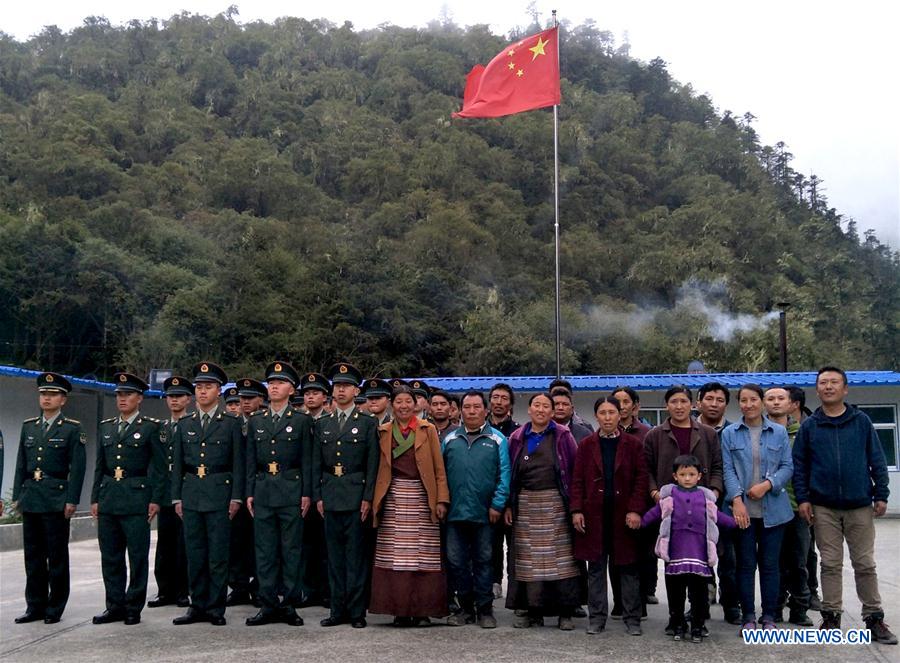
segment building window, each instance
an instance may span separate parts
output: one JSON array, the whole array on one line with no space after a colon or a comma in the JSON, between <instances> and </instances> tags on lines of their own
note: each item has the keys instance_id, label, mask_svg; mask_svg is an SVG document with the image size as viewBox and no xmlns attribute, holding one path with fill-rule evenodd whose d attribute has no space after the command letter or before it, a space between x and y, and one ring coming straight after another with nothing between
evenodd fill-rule
<instances>
[{"instance_id":1,"label":"building window","mask_svg":"<svg viewBox=\"0 0 900 663\"><path fill-rule=\"evenodd\" d=\"M888 468L897 470L898 466L898 433L897 410L895 405L864 405L859 407L871 420L882 443Z\"/></svg>"},{"instance_id":2,"label":"building window","mask_svg":"<svg viewBox=\"0 0 900 663\"><path fill-rule=\"evenodd\" d=\"M668 416L668 411L663 408L647 408L641 407L639 414L640 418L646 422L652 427L656 426L664 422Z\"/></svg>"}]
</instances>

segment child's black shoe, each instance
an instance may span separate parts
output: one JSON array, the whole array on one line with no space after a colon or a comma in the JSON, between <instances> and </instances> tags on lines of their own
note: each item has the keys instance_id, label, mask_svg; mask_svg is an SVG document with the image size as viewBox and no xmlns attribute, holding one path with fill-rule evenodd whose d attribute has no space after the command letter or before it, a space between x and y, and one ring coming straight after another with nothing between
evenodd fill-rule
<instances>
[{"instance_id":1,"label":"child's black shoe","mask_svg":"<svg viewBox=\"0 0 900 663\"><path fill-rule=\"evenodd\" d=\"M693 628L691 631L691 643L701 643L703 637L702 633L702 629L698 628Z\"/></svg>"},{"instance_id":2,"label":"child's black shoe","mask_svg":"<svg viewBox=\"0 0 900 663\"><path fill-rule=\"evenodd\" d=\"M673 637L673 640L678 641L682 641L685 637L686 629L684 624L680 624L676 626Z\"/></svg>"}]
</instances>

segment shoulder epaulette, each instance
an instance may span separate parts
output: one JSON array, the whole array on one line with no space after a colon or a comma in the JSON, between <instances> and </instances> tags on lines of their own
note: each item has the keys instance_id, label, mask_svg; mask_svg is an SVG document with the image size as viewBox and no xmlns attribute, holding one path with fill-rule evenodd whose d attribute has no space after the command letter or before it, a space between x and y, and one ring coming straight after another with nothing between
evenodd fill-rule
<instances>
[{"instance_id":1,"label":"shoulder epaulette","mask_svg":"<svg viewBox=\"0 0 900 663\"><path fill-rule=\"evenodd\" d=\"M230 412L225 411L220 413L217 416L217 418L222 418L220 417L225 416L233 418L238 418L238 415Z\"/></svg>"},{"instance_id":2,"label":"shoulder epaulette","mask_svg":"<svg viewBox=\"0 0 900 663\"><path fill-rule=\"evenodd\" d=\"M38 417L35 417L29 418L23 421L23 423L33 423L39 420L40 419L39 415Z\"/></svg>"},{"instance_id":3,"label":"shoulder epaulette","mask_svg":"<svg viewBox=\"0 0 900 663\"><path fill-rule=\"evenodd\" d=\"M101 421L100 423L102 424L114 422L116 419L116 417L112 417Z\"/></svg>"},{"instance_id":4,"label":"shoulder epaulette","mask_svg":"<svg viewBox=\"0 0 900 663\"><path fill-rule=\"evenodd\" d=\"M159 424L160 420L159 419L148 416L143 416L144 421L149 421L153 423Z\"/></svg>"},{"instance_id":5,"label":"shoulder epaulette","mask_svg":"<svg viewBox=\"0 0 900 663\"><path fill-rule=\"evenodd\" d=\"M69 423L77 425L81 425L80 421L69 417L65 417L63 420L64 423Z\"/></svg>"},{"instance_id":6,"label":"shoulder epaulette","mask_svg":"<svg viewBox=\"0 0 900 663\"><path fill-rule=\"evenodd\" d=\"M261 416L267 411L265 410L258 410L251 413L248 418L251 418L255 416Z\"/></svg>"}]
</instances>

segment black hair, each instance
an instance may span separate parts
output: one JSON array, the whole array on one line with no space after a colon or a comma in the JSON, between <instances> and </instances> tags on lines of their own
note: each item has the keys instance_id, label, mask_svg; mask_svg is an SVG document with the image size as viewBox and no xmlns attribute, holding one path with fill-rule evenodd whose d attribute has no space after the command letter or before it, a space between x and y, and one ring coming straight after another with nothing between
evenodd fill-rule
<instances>
[{"instance_id":1,"label":"black hair","mask_svg":"<svg viewBox=\"0 0 900 663\"><path fill-rule=\"evenodd\" d=\"M430 395L429 400L430 400L437 396L443 398L449 402L451 401L450 395L445 391L441 389L434 389Z\"/></svg>"},{"instance_id":2,"label":"black hair","mask_svg":"<svg viewBox=\"0 0 900 663\"><path fill-rule=\"evenodd\" d=\"M461 400L459 395L454 393L447 393L446 395L449 401L459 407L461 406Z\"/></svg>"},{"instance_id":3,"label":"black hair","mask_svg":"<svg viewBox=\"0 0 900 663\"><path fill-rule=\"evenodd\" d=\"M738 396L744 390L748 390L754 392L759 396L760 400L764 400L764 392L762 388L757 384L753 383L748 383L740 386L738 390Z\"/></svg>"},{"instance_id":4,"label":"black hair","mask_svg":"<svg viewBox=\"0 0 900 663\"><path fill-rule=\"evenodd\" d=\"M686 395L689 401L693 400L691 390L687 387L683 385L674 385L667 390L664 395L664 402L668 403L671 397L677 394L682 393Z\"/></svg>"},{"instance_id":5,"label":"black hair","mask_svg":"<svg viewBox=\"0 0 900 663\"><path fill-rule=\"evenodd\" d=\"M510 400L510 404L512 407L515 403L515 394L513 388L509 385L505 383L497 383L491 387L488 396L488 400L492 396L495 391L500 390L505 391L509 394Z\"/></svg>"},{"instance_id":6,"label":"black hair","mask_svg":"<svg viewBox=\"0 0 900 663\"><path fill-rule=\"evenodd\" d=\"M702 474L702 467L699 460L695 455L684 454L676 457L673 462L672 468L672 472L675 473L682 467L692 467Z\"/></svg>"},{"instance_id":7,"label":"black hair","mask_svg":"<svg viewBox=\"0 0 900 663\"><path fill-rule=\"evenodd\" d=\"M701 386L698 391L698 400L703 400L703 397L708 393L715 391L720 391L724 393L726 405L730 402L730 393L727 387L718 382L708 382Z\"/></svg>"},{"instance_id":8,"label":"black hair","mask_svg":"<svg viewBox=\"0 0 900 663\"><path fill-rule=\"evenodd\" d=\"M411 396L415 404L416 400L416 396L411 388L407 385L402 384L393 388L390 398L392 404L398 396L402 394L407 394Z\"/></svg>"},{"instance_id":9,"label":"black hair","mask_svg":"<svg viewBox=\"0 0 900 663\"><path fill-rule=\"evenodd\" d=\"M788 385L790 386L784 387L788 393L790 401L794 403L798 403L801 410L805 407L806 401L805 391L801 388L795 385Z\"/></svg>"},{"instance_id":10,"label":"black hair","mask_svg":"<svg viewBox=\"0 0 900 663\"><path fill-rule=\"evenodd\" d=\"M573 396L571 391L563 387L559 386L554 388L550 392L551 398L558 396L563 396L569 399L571 403L573 400Z\"/></svg>"},{"instance_id":11,"label":"black hair","mask_svg":"<svg viewBox=\"0 0 900 663\"><path fill-rule=\"evenodd\" d=\"M615 397L615 394L619 392L624 392L629 396L633 403L640 404L640 398L637 392L633 388L626 386L617 386L610 394L611 397Z\"/></svg>"},{"instance_id":12,"label":"black hair","mask_svg":"<svg viewBox=\"0 0 900 663\"><path fill-rule=\"evenodd\" d=\"M833 372L837 373L841 375L845 386L848 385L848 380L846 372L842 369L834 366L824 366L818 370L816 378L816 382L818 382L818 377L822 374L826 372Z\"/></svg>"},{"instance_id":13,"label":"black hair","mask_svg":"<svg viewBox=\"0 0 900 663\"><path fill-rule=\"evenodd\" d=\"M617 399L611 396L601 397L596 400L594 404L594 412L596 413L601 404L607 403L611 404L615 406L617 410L622 409Z\"/></svg>"},{"instance_id":14,"label":"black hair","mask_svg":"<svg viewBox=\"0 0 900 663\"><path fill-rule=\"evenodd\" d=\"M558 387L562 387L566 389L570 392L574 391L573 390L572 384L567 380L561 378L557 378L552 381L548 386L548 390L552 393L553 389Z\"/></svg>"},{"instance_id":15,"label":"black hair","mask_svg":"<svg viewBox=\"0 0 900 663\"><path fill-rule=\"evenodd\" d=\"M552 396L547 392L538 392L531 395L528 401L528 405L531 406L534 400L538 397L542 396L546 398L550 401L552 406Z\"/></svg>"},{"instance_id":16,"label":"black hair","mask_svg":"<svg viewBox=\"0 0 900 663\"><path fill-rule=\"evenodd\" d=\"M479 398L483 404L486 409L488 406L488 401L482 391L476 390L469 390L462 397L461 401L464 402L466 398L475 397Z\"/></svg>"}]
</instances>

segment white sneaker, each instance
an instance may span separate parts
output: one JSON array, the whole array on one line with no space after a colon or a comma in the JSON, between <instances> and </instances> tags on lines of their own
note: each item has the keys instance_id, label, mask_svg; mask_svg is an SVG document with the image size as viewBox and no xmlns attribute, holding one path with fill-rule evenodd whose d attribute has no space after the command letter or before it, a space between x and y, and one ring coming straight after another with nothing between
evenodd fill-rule
<instances>
[{"instance_id":1,"label":"white sneaker","mask_svg":"<svg viewBox=\"0 0 900 663\"><path fill-rule=\"evenodd\" d=\"M503 597L502 587L500 583L493 583L493 595L496 600Z\"/></svg>"}]
</instances>

